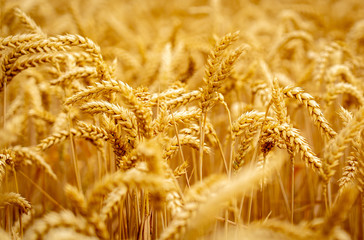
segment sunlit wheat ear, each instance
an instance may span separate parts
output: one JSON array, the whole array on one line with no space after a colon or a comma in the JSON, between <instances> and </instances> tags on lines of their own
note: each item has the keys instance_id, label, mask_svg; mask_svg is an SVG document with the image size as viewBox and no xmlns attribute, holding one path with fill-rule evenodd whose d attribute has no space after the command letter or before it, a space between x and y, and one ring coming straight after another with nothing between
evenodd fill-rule
<instances>
[{"instance_id":1,"label":"sunlit wheat ear","mask_svg":"<svg viewBox=\"0 0 364 240\"><path fill-rule=\"evenodd\" d=\"M135 115L127 109L124 108L116 104L113 104L106 101L94 101L86 103L80 107L80 109L91 114L107 114L117 121L117 124L121 126L123 130L127 132L130 136L130 137L135 138L137 137L137 121Z\"/></svg>"},{"instance_id":2,"label":"sunlit wheat ear","mask_svg":"<svg viewBox=\"0 0 364 240\"><path fill-rule=\"evenodd\" d=\"M201 91L197 90L193 90L195 91L192 91L182 94L179 96L173 99L169 100L166 101L166 106L167 104L168 109L172 109L177 108L181 106L187 105L189 103L195 101L193 100L197 100L201 99Z\"/></svg>"},{"instance_id":3,"label":"sunlit wheat ear","mask_svg":"<svg viewBox=\"0 0 364 240\"><path fill-rule=\"evenodd\" d=\"M86 216L87 214L87 206L85 196L75 187L70 185L66 185L65 189L65 193L70 202L71 206L75 209L75 214L81 214L82 216Z\"/></svg>"},{"instance_id":4,"label":"sunlit wheat ear","mask_svg":"<svg viewBox=\"0 0 364 240\"><path fill-rule=\"evenodd\" d=\"M226 47L230 45L235 39L233 38L223 38L216 46L212 53L209 55L208 64L206 68L205 73L204 79L205 85L202 90L202 96L201 100L202 108L203 112L206 112L213 104L212 99L216 98L215 97L215 93L219 91L225 79L230 76L234 64L242 53L248 49L248 46L243 46L236 49L233 52L222 59L222 54Z\"/></svg>"},{"instance_id":5,"label":"sunlit wheat ear","mask_svg":"<svg viewBox=\"0 0 364 240\"><path fill-rule=\"evenodd\" d=\"M4 50L6 48L15 48L19 47L19 46L31 41L36 41L41 39L45 37L41 34L20 34L18 35L12 35L2 38L0 38L0 51Z\"/></svg>"},{"instance_id":6,"label":"sunlit wheat ear","mask_svg":"<svg viewBox=\"0 0 364 240\"><path fill-rule=\"evenodd\" d=\"M199 108L194 107L187 110L178 111L171 113L167 110L167 106L165 104L164 106L164 110L161 109L159 118L157 119L153 122L154 128L155 131L159 132L163 132L167 130L167 128L175 125L177 126L183 124L187 124L198 121L200 119L202 110Z\"/></svg>"},{"instance_id":7,"label":"sunlit wheat ear","mask_svg":"<svg viewBox=\"0 0 364 240\"><path fill-rule=\"evenodd\" d=\"M252 142L254 139L254 137L258 132L262 126L263 123L267 124L274 119L270 117L265 118L265 113L263 112L252 111L242 114L233 124L233 133L234 138L240 137L241 139L239 147L233 163L234 170L238 170L242 166L245 156L250 147L253 146Z\"/></svg>"},{"instance_id":8,"label":"sunlit wheat ear","mask_svg":"<svg viewBox=\"0 0 364 240\"><path fill-rule=\"evenodd\" d=\"M3 69L7 72L2 73L6 76L0 84L1 88L5 84L5 80L8 83L17 75L23 71L30 68L34 67L38 67L48 63L56 65L66 62L70 58L74 58L78 61L81 62L85 61L91 64L94 62L92 57L88 53L84 52L75 52L71 53L63 52L57 52L55 53L41 53L33 54L25 58L19 58L11 65L9 69Z\"/></svg>"},{"instance_id":9,"label":"sunlit wheat ear","mask_svg":"<svg viewBox=\"0 0 364 240\"><path fill-rule=\"evenodd\" d=\"M211 122L207 121L205 129L205 134L207 142L213 146L216 146L217 144L218 137L213 125ZM196 124L192 124L187 128L181 129L180 133L183 134L197 136L199 136L200 132L200 126Z\"/></svg>"},{"instance_id":10,"label":"sunlit wheat ear","mask_svg":"<svg viewBox=\"0 0 364 240\"><path fill-rule=\"evenodd\" d=\"M14 146L14 147L3 150L3 154L0 155L9 166L17 168L26 165L30 165L34 164L35 166L39 167L45 171L48 175L54 179L57 179L57 177L50 166L44 159L44 158L33 149L26 147Z\"/></svg>"},{"instance_id":11,"label":"sunlit wheat ear","mask_svg":"<svg viewBox=\"0 0 364 240\"><path fill-rule=\"evenodd\" d=\"M52 124L56 121L56 117L51 113L43 109L31 109L29 112L29 116L46 122L50 124Z\"/></svg>"},{"instance_id":12,"label":"sunlit wheat ear","mask_svg":"<svg viewBox=\"0 0 364 240\"><path fill-rule=\"evenodd\" d=\"M127 193L127 188L123 186L115 188L112 192L110 192L107 196L107 197L104 202L103 206L100 213L100 217L101 221L105 221L107 218L111 218L117 211L119 207L120 202L121 202Z\"/></svg>"},{"instance_id":13,"label":"sunlit wheat ear","mask_svg":"<svg viewBox=\"0 0 364 240\"><path fill-rule=\"evenodd\" d=\"M68 105L88 100L94 97L98 97L104 94L109 94L113 92L117 92L121 93L125 102L128 106L134 113L137 119L139 129L144 136L148 138L152 137L152 116L151 109L147 107L135 96L131 87L122 81L111 80L109 81L104 81L101 83L96 83L96 86L89 88L74 95L66 100L65 104Z\"/></svg>"},{"instance_id":14,"label":"sunlit wheat ear","mask_svg":"<svg viewBox=\"0 0 364 240\"><path fill-rule=\"evenodd\" d=\"M163 92L159 93L155 93L151 95L149 100L148 102L151 106L155 106L160 102L168 101L176 99L176 98L181 96L183 94L188 93L186 89L182 87L172 87Z\"/></svg>"},{"instance_id":15,"label":"sunlit wheat ear","mask_svg":"<svg viewBox=\"0 0 364 240\"><path fill-rule=\"evenodd\" d=\"M324 79L325 74L327 70L328 64L329 59L331 54L337 51L340 51L342 47L337 43L335 42L333 42L326 46L325 47L323 51L322 51L316 60L316 65L315 69L313 73L313 80L314 82L319 81L323 81Z\"/></svg>"},{"instance_id":16,"label":"sunlit wheat ear","mask_svg":"<svg viewBox=\"0 0 364 240\"><path fill-rule=\"evenodd\" d=\"M46 37L46 36L39 26L35 23L33 19L31 18L19 8L15 8L14 11L15 15L18 17L21 22L30 32L34 34L38 34L42 36L42 37Z\"/></svg>"},{"instance_id":17,"label":"sunlit wheat ear","mask_svg":"<svg viewBox=\"0 0 364 240\"><path fill-rule=\"evenodd\" d=\"M164 150L163 154L163 158L166 160L170 160L174 155L179 148L180 145L184 145L189 146L198 150L200 146L200 141L197 137L189 135L181 134L179 136L179 142L177 138L177 137L172 138L170 144L167 145ZM204 144L203 150L208 153L210 152L210 148L205 145Z\"/></svg>"},{"instance_id":18,"label":"sunlit wheat ear","mask_svg":"<svg viewBox=\"0 0 364 240\"><path fill-rule=\"evenodd\" d=\"M78 137L86 139L92 142L93 144L98 145L102 144L99 140L108 141L109 139L108 133L104 130L98 127L88 124L80 122L78 123L79 127L77 128L73 128L69 130L63 130L56 132L44 139L40 141L40 143L35 148L39 151L43 151L55 145L65 141L71 135L75 137Z\"/></svg>"},{"instance_id":19,"label":"sunlit wheat ear","mask_svg":"<svg viewBox=\"0 0 364 240\"><path fill-rule=\"evenodd\" d=\"M31 208L31 204L23 197L20 194L11 192L9 193L4 193L0 194L0 207L3 208L8 205L13 205L19 208L20 212L25 213L27 213Z\"/></svg>"},{"instance_id":20,"label":"sunlit wheat ear","mask_svg":"<svg viewBox=\"0 0 364 240\"><path fill-rule=\"evenodd\" d=\"M358 135L363 129L364 124L364 107L361 107L355 114L353 119L341 130L335 138L331 139L329 143L325 146L324 151L323 165L324 175L324 180L328 182L330 178L336 173L335 167L339 164L339 160L344 154L344 150L347 148L348 144L354 141L354 137Z\"/></svg>"},{"instance_id":21,"label":"sunlit wheat ear","mask_svg":"<svg viewBox=\"0 0 364 240\"><path fill-rule=\"evenodd\" d=\"M343 76L343 80L352 85L356 86L360 85L360 84L359 80L355 77L349 67L345 65L337 64L333 66L328 70L327 84L330 85L335 84L337 78L341 76Z\"/></svg>"},{"instance_id":22,"label":"sunlit wheat ear","mask_svg":"<svg viewBox=\"0 0 364 240\"><path fill-rule=\"evenodd\" d=\"M233 127L232 132L233 130L234 137L237 137L250 128L249 127L249 126L257 122L262 122L264 119L265 113L263 112L251 111L241 115L238 119L233 122Z\"/></svg>"},{"instance_id":23,"label":"sunlit wheat ear","mask_svg":"<svg viewBox=\"0 0 364 240\"><path fill-rule=\"evenodd\" d=\"M348 83L337 83L328 89L326 96L326 100L328 105L331 105L335 99L336 99L339 94L348 94L356 98L359 103L360 107L364 105L364 100L363 91L353 85L352 85Z\"/></svg>"},{"instance_id":24,"label":"sunlit wheat ear","mask_svg":"<svg viewBox=\"0 0 364 240\"><path fill-rule=\"evenodd\" d=\"M296 99L305 106L308 110L311 117L314 122L314 123L327 138L330 139L336 136L336 132L331 128L328 122L325 118L318 104L310 94L304 92L304 90L298 87L286 87L283 89L283 93L288 97Z\"/></svg>"},{"instance_id":25,"label":"sunlit wheat ear","mask_svg":"<svg viewBox=\"0 0 364 240\"><path fill-rule=\"evenodd\" d=\"M225 70L221 70L221 66L223 55L225 51L232 43L238 39L239 31L232 34L230 33L226 35L217 43L212 51L208 57L207 64L205 70L204 81L205 85L203 89L201 102L203 106L202 106L204 113L207 109L207 105L211 98L213 93L217 91L221 87L223 79L223 73L228 73L231 68L231 66L242 52L237 52L231 55L231 61L227 62L225 61L223 65L224 69ZM218 75L219 71L221 73L219 79Z\"/></svg>"},{"instance_id":26,"label":"sunlit wheat ear","mask_svg":"<svg viewBox=\"0 0 364 240\"><path fill-rule=\"evenodd\" d=\"M364 144L362 140L364 136L363 135L363 131L362 129L361 135L354 143L354 150L351 154L353 157L357 162L357 166L355 174L355 182L356 182L359 189L362 193L364 190L364 165L363 161L364 157L364 152L363 148ZM361 138L361 142L360 140Z\"/></svg>"},{"instance_id":27,"label":"sunlit wheat ear","mask_svg":"<svg viewBox=\"0 0 364 240\"><path fill-rule=\"evenodd\" d=\"M97 69L93 67L76 67L71 70L63 74L58 78L49 82L53 85L69 86L68 85L72 82L70 81L74 81L82 79L86 79L89 81L93 79L97 79Z\"/></svg>"},{"instance_id":28,"label":"sunlit wheat ear","mask_svg":"<svg viewBox=\"0 0 364 240\"><path fill-rule=\"evenodd\" d=\"M353 113L344 108L345 107L340 106L340 110L339 108L338 114L343 123L344 127L345 126L353 119Z\"/></svg>"},{"instance_id":29,"label":"sunlit wheat ear","mask_svg":"<svg viewBox=\"0 0 364 240\"><path fill-rule=\"evenodd\" d=\"M338 182L340 186L340 188L344 188L346 186L351 183L356 183L358 188L362 192L364 188L364 170L363 172L364 167L363 162L362 160L364 156L363 145L363 141L361 141L361 140L363 136L363 130L362 130L358 132L358 133L354 138L351 143L352 143L352 150L349 155L346 159L345 166L343 169L342 175Z\"/></svg>"},{"instance_id":30,"label":"sunlit wheat ear","mask_svg":"<svg viewBox=\"0 0 364 240\"><path fill-rule=\"evenodd\" d=\"M273 124L263 125L262 131L267 133L276 134L290 146L301 154L301 156L306 163L316 170L319 175L323 174L323 168L321 159L316 156L307 142L305 138L300 135L298 130L285 123L286 124L279 124L271 123Z\"/></svg>"},{"instance_id":31,"label":"sunlit wheat ear","mask_svg":"<svg viewBox=\"0 0 364 240\"><path fill-rule=\"evenodd\" d=\"M100 54L100 50L98 46L93 42L91 40L78 35L63 35L55 37L51 37L41 40L30 42L19 46L9 53L5 55L2 61L2 71L4 75L4 80L0 84L0 90L2 89L5 82L11 82L13 75L11 70L16 64L17 60L21 57L26 55L30 55L38 53L54 53L67 50L73 47L79 47L84 49L93 59L97 64L98 71L101 77L104 78L109 79L109 73L105 66L102 56Z\"/></svg>"},{"instance_id":32,"label":"sunlit wheat ear","mask_svg":"<svg viewBox=\"0 0 364 240\"><path fill-rule=\"evenodd\" d=\"M287 115L287 111L284 100L284 96L282 90L279 86L278 79L274 77L273 81L272 98L273 106L274 112L275 110L277 120L281 123L288 123L290 122L288 117Z\"/></svg>"}]
</instances>

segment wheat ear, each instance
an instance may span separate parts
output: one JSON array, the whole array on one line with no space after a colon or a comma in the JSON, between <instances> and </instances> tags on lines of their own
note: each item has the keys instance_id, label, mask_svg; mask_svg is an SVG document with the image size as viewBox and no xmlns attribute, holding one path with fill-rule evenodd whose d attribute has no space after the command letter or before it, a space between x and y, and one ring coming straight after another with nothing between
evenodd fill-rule
<instances>
[{"instance_id":1,"label":"wheat ear","mask_svg":"<svg viewBox=\"0 0 364 240\"><path fill-rule=\"evenodd\" d=\"M18 207L22 214L23 213L28 213L28 212L31 208L31 204L23 197L20 194L11 192L9 193L4 193L0 194L0 207L2 208L6 206L7 205L14 205Z\"/></svg>"},{"instance_id":2,"label":"wheat ear","mask_svg":"<svg viewBox=\"0 0 364 240\"><path fill-rule=\"evenodd\" d=\"M46 36L39 26L35 23L35 21L31 18L24 12L20 9L19 8L15 8L14 11L15 14L19 19L26 27L27 28L32 32L30 33L38 34L44 37Z\"/></svg>"},{"instance_id":3,"label":"wheat ear","mask_svg":"<svg viewBox=\"0 0 364 240\"><path fill-rule=\"evenodd\" d=\"M363 129L364 123L364 107L361 107L355 115L353 119L343 128L335 138L330 140L330 141L326 146L324 150L323 166L324 174L324 179L327 183L331 177L336 173L335 168L338 164L339 159L343 156L345 149L349 143L353 141L355 136Z\"/></svg>"},{"instance_id":4,"label":"wheat ear","mask_svg":"<svg viewBox=\"0 0 364 240\"><path fill-rule=\"evenodd\" d=\"M320 129L323 135L328 137L328 139L330 139L336 136L336 132L331 128L328 122L325 118L318 104L310 94L304 92L304 90L298 87L286 87L283 89L283 93L288 97L296 99L301 103L304 104L313 120L315 125Z\"/></svg>"},{"instance_id":5,"label":"wheat ear","mask_svg":"<svg viewBox=\"0 0 364 240\"><path fill-rule=\"evenodd\" d=\"M331 105L338 95L341 94L345 93L355 97L358 101L360 106L363 106L364 104L364 99L363 92L358 88L348 83L337 83L328 89L326 96L326 100L328 103L328 105Z\"/></svg>"}]
</instances>

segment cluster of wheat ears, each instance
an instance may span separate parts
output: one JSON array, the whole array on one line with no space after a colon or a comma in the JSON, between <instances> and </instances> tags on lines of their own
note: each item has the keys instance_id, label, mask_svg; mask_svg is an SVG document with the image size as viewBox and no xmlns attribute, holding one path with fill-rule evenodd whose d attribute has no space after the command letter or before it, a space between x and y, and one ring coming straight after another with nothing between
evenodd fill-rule
<instances>
[{"instance_id":1,"label":"cluster of wheat ears","mask_svg":"<svg viewBox=\"0 0 364 240\"><path fill-rule=\"evenodd\" d=\"M359 0L289 1L251 0L217 1L116 1L0 0L0 111L0 239L277 239L364 239L364 54L364 2Z\"/></svg>"}]
</instances>

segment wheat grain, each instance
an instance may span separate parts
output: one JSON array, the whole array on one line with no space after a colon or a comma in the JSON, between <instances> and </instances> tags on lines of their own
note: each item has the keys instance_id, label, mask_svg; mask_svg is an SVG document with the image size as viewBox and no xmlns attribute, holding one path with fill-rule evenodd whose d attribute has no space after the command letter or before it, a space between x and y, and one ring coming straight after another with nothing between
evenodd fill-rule
<instances>
[{"instance_id":1,"label":"wheat grain","mask_svg":"<svg viewBox=\"0 0 364 240\"><path fill-rule=\"evenodd\" d=\"M326 104L330 105L336 98L339 94L341 94L345 93L355 97L359 103L360 107L364 105L364 100L363 93L361 90L354 86L350 84L346 83L338 83L334 85L328 90L326 97L328 103Z\"/></svg>"}]
</instances>

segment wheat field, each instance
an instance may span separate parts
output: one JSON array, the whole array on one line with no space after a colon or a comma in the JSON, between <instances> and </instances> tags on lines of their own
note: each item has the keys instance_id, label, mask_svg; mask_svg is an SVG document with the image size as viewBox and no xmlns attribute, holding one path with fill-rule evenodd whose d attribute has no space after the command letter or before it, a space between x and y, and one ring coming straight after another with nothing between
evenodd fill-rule
<instances>
[{"instance_id":1,"label":"wheat field","mask_svg":"<svg viewBox=\"0 0 364 240\"><path fill-rule=\"evenodd\" d=\"M62 240L75 239L311 239L364 239L364 3L360 0L242 0L178 1L156 0L84 0L70 1L48 0L0 0L0 239L51 239Z\"/></svg>"}]
</instances>

